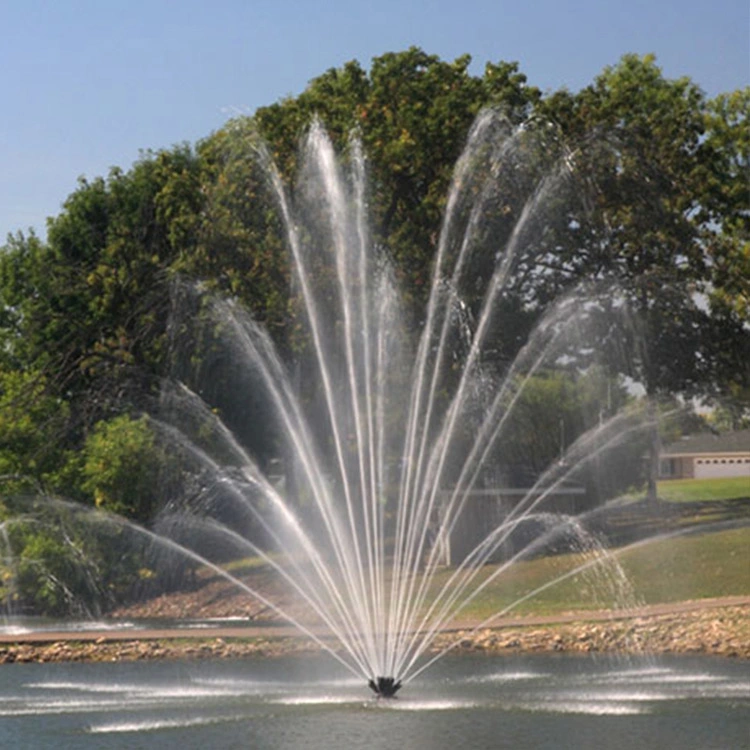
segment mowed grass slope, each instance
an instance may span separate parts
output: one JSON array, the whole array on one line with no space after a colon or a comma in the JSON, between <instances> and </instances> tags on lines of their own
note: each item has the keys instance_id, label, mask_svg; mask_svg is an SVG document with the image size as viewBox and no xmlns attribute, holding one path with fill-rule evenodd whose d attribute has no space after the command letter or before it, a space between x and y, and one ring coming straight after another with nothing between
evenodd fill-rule
<instances>
[{"instance_id":1,"label":"mowed grass slope","mask_svg":"<svg viewBox=\"0 0 750 750\"><path fill-rule=\"evenodd\" d=\"M750 594L750 489L746 478L700 480L673 480L660 483L658 490L666 520L674 517L668 508L681 509L676 524L653 523L644 510L628 503L623 508L634 508L629 523L654 536L639 543L596 553L598 563L572 576L573 569L594 560L594 553L568 553L517 561L501 572L496 564L484 566L477 573L471 588L493 576L493 580L455 616L461 620L481 621L506 609L508 615L551 615L582 610L623 609L645 605ZM252 559L238 562L233 572L243 577L258 591L267 591L270 572L267 565ZM438 569L422 608L423 613L456 572L454 568ZM659 536L657 529L672 528L672 532ZM455 580L448 585L455 590Z\"/></svg>"},{"instance_id":2,"label":"mowed grass slope","mask_svg":"<svg viewBox=\"0 0 750 750\"><path fill-rule=\"evenodd\" d=\"M650 540L635 547L616 550L601 557L601 563L549 587L550 582L566 575L576 567L593 559L591 554L566 554L516 562L501 574L460 613L459 618L483 619L512 605L509 615L546 615L579 610L628 608L640 605L739 595L750 595L750 527ZM450 577L452 570L440 571L433 593ZM479 574L481 581L497 572L497 566L485 566ZM518 601L540 588L537 594L513 606Z\"/></svg>"},{"instance_id":3,"label":"mowed grass slope","mask_svg":"<svg viewBox=\"0 0 750 750\"><path fill-rule=\"evenodd\" d=\"M592 554L562 554L517 562L501 573L459 614L461 618L482 619L511 606L508 615L543 615L587 609L607 609L750 594L750 525L745 525L750 517L750 479L742 477L662 481L658 486L659 501L666 501L665 511L671 504L695 503L695 514L684 506L682 533L652 537L638 544L598 553L602 562L570 577L569 572L592 559ZM433 593L449 579L452 570L439 573ZM492 565L480 571L478 581L497 573L498 566ZM653 533L652 519L644 517L644 533ZM630 523L638 525L638 510ZM547 585L556 579L563 579L553 585Z\"/></svg>"},{"instance_id":4,"label":"mowed grass slope","mask_svg":"<svg viewBox=\"0 0 750 750\"><path fill-rule=\"evenodd\" d=\"M743 498L750 498L750 477L729 477L731 478L666 480L658 483L657 491L660 498L667 501L674 502L727 500Z\"/></svg>"}]
</instances>

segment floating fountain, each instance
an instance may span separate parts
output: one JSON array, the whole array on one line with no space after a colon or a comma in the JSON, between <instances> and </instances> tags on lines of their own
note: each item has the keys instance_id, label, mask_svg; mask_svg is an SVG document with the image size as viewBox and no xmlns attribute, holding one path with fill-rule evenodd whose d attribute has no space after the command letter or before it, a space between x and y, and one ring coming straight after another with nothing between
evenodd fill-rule
<instances>
[{"instance_id":1,"label":"floating fountain","mask_svg":"<svg viewBox=\"0 0 750 750\"><path fill-rule=\"evenodd\" d=\"M346 171L319 122L312 125L302 151L300 174L292 196L262 147L257 147L285 228L303 331L295 370L289 371L267 334L238 304L205 296L196 286L179 288L173 327L175 351L195 365L195 340L203 340L197 369L215 380L212 386L194 372L163 393L161 418L153 424L192 470L194 490L187 505L183 496L168 504L157 529L252 595L307 634L382 697L391 697L435 659L423 658L438 634L517 560L561 544L579 544L589 551L578 571L600 564L608 556L576 518L586 507L554 509L574 479L594 461L601 462L643 427L635 414L610 406L570 439L561 434L557 459L500 501L502 451L513 443L514 413L529 382L547 372L592 368L623 308L613 290L580 284L539 311L526 286L544 278L554 243L549 238L576 199L575 155L563 153L550 128L513 128L498 114L488 111L478 118L454 172L423 314L415 321L406 313L394 266L368 235L366 164L359 143L351 141ZM220 561L230 550L263 558L315 618L304 618L233 576ZM274 448L276 464L266 459L264 469L240 443L233 411L244 409L237 382L262 409L249 429ZM504 322L512 299L528 300L524 320L535 319L525 335ZM235 376L215 403L217 362L234 364ZM477 498L494 511L476 519ZM500 561L488 576L487 562Z\"/></svg>"}]
</instances>

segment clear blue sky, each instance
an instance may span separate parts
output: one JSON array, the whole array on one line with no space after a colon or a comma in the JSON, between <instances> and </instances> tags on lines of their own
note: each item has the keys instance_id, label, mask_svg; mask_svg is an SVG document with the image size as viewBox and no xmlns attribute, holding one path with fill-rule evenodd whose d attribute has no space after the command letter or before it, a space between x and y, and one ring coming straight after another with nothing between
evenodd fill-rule
<instances>
[{"instance_id":1,"label":"clear blue sky","mask_svg":"<svg viewBox=\"0 0 750 750\"><path fill-rule=\"evenodd\" d=\"M575 92L627 52L654 53L667 77L689 76L710 95L748 85L750 78L750 5L747 0L479 0L348 0L0 0L0 245L8 233L32 227L43 236L46 216L55 215L80 176L105 175L113 164L128 168L142 149L157 149L185 141L194 142L220 127L233 112L246 112L302 91L310 78L354 58L367 68L372 57L416 45L447 60L469 52L478 75L487 61L518 61L529 82L547 91L565 87Z\"/></svg>"}]
</instances>

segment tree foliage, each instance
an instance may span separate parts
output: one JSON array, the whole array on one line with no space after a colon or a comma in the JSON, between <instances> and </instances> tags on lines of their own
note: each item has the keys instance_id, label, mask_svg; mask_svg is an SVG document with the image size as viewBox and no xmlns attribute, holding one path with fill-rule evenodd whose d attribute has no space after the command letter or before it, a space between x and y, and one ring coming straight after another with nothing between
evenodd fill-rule
<instances>
[{"instance_id":1,"label":"tree foliage","mask_svg":"<svg viewBox=\"0 0 750 750\"><path fill-rule=\"evenodd\" d=\"M146 417L135 419L126 414L97 424L87 439L83 449L82 489L92 496L96 506L144 523L152 517L157 507L159 495L159 467L165 462Z\"/></svg>"},{"instance_id":2,"label":"tree foliage","mask_svg":"<svg viewBox=\"0 0 750 750\"><path fill-rule=\"evenodd\" d=\"M333 69L313 80L302 95L256 111L254 119L261 134L268 140L273 155L289 178L295 174L298 141L314 115L319 116L341 150L345 149L352 130L361 137L368 160L372 186L369 207L376 238L392 251L410 294L427 286L431 259L434 252L452 168L463 147L472 122L483 107L500 106L514 122L520 122L528 116L541 95L538 89L527 84L516 63L488 64L481 78L469 73L470 58L467 54L450 63L414 47L404 52L389 53L373 60L369 74L353 61L338 69Z\"/></svg>"},{"instance_id":3,"label":"tree foliage","mask_svg":"<svg viewBox=\"0 0 750 750\"><path fill-rule=\"evenodd\" d=\"M616 281L640 320L641 360L636 362L637 376L651 393L698 393L722 388L712 377L719 374L712 346L717 337L717 321L702 302L711 281L706 244L706 226L714 215L704 199L706 175L713 168L714 148L707 145L707 104L702 91L688 79L666 80L652 57L627 56L617 66L605 70L593 83L574 97L565 92L553 96L542 105L551 117L557 116L567 137L588 138L591 145L580 150L584 173L591 186L592 204L575 224L586 229L562 240L562 252L557 254L558 278L609 277ZM744 339L737 322L725 321L720 336L724 341Z\"/></svg>"},{"instance_id":4,"label":"tree foliage","mask_svg":"<svg viewBox=\"0 0 750 750\"><path fill-rule=\"evenodd\" d=\"M47 485L55 485L60 469L60 463L65 461L65 454L56 443L64 433L70 407L64 400L50 393L45 377L36 372L0 368L0 490L7 492Z\"/></svg>"}]
</instances>

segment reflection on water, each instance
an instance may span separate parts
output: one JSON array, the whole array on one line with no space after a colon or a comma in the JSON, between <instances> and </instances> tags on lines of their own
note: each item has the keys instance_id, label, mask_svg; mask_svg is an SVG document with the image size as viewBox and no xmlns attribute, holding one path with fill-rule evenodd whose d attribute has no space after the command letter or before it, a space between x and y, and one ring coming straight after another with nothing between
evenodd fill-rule
<instances>
[{"instance_id":1,"label":"reflection on water","mask_svg":"<svg viewBox=\"0 0 750 750\"><path fill-rule=\"evenodd\" d=\"M459 746L475 748L633 748L723 748L744 746L750 730L750 665L712 658L665 658L648 662L544 655L537 657L459 657L445 660L421 680L409 684L397 700L376 700L363 683L334 671L333 665L318 658L227 661L88 664L7 665L0 671L0 747L73 748L178 747L182 750L207 747L320 748L399 747L430 750Z\"/></svg>"}]
</instances>

